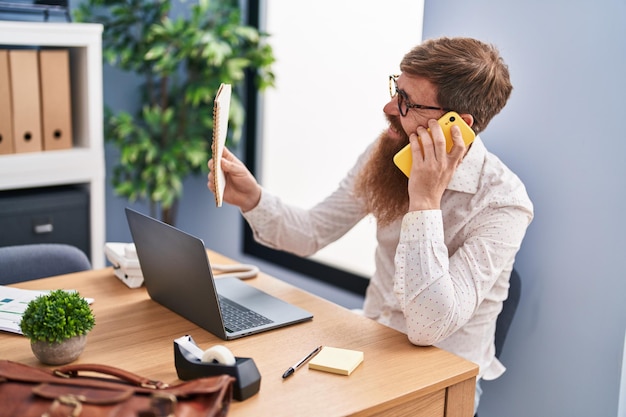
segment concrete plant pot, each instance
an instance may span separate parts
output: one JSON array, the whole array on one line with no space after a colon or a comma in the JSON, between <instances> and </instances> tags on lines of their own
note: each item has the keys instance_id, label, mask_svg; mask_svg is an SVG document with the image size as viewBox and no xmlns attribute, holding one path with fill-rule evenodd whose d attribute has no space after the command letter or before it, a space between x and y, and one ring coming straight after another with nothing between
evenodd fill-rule
<instances>
[{"instance_id":1,"label":"concrete plant pot","mask_svg":"<svg viewBox=\"0 0 626 417\"><path fill-rule=\"evenodd\" d=\"M44 341L31 341L31 348L34 354L41 363L48 365L63 365L72 362L78 358L85 348L86 342L86 335L82 335L72 337L61 342L56 342L52 343Z\"/></svg>"}]
</instances>

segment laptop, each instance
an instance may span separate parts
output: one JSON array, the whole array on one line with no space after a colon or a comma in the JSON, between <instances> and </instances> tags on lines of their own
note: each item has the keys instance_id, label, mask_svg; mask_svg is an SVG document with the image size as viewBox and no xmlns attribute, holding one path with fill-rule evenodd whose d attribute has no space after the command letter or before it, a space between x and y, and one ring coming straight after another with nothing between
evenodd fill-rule
<instances>
[{"instance_id":1,"label":"laptop","mask_svg":"<svg viewBox=\"0 0 626 417\"><path fill-rule=\"evenodd\" d=\"M148 294L153 300L224 340L229 340L313 319L311 313L268 294L234 277L214 278L204 243L201 239L126 207L126 214Z\"/></svg>"}]
</instances>

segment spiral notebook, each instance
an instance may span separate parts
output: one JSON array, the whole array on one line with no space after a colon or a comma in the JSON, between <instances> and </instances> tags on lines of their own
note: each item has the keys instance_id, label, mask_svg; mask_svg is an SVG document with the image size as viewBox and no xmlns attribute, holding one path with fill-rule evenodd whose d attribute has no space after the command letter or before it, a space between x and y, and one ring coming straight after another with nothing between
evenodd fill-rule
<instances>
[{"instance_id":1,"label":"spiral notebook","mask_svg":"<svg viewBox=\"0 0 626 417\"><path fill-rule=\"evenodd\" d=\"M231 85L222 83L219 88L214 102L213 115L212 150L212 170L214 173L215 198L217 207L221 207L223 198L223 193L225 188L226 180L225 176L221 168L221 160L227 134L231 94Z\"/></svg>"}]
</instances>

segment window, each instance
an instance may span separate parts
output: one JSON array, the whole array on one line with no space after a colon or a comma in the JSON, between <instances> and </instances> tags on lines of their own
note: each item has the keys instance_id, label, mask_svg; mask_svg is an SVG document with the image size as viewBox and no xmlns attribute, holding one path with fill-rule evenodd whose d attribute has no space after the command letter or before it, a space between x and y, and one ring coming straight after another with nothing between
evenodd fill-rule
<instances>
[{"instance_id":1,"label":"window","mask_svg":"<svg viewBox=\"0 0 626 417\"><path fill-rule=\"evenodd\" d=\"M254 89L250 90L253 105L258 105L253 124L249 109L248 117L249 125L246 161L264 187L288 202L304 207L313 205L332 192L360 154L387 126L382 109L389 99L387 74L399 72L399 62L406 52L421 41L423 9L423 1L395 0L363 3L359 0L319 0L314 2L264 1L249 5L251 20L256 12L260 27L271 35L269 39L277 59L275 64L276 86L254 101ZM304 259L268 249L254 242L247 225L244 240L244 252L273 262L357 293L364 293L368 278L374 272L375 221L369 216L345 236L309 259Z\"/></svg>"}]
</instances>

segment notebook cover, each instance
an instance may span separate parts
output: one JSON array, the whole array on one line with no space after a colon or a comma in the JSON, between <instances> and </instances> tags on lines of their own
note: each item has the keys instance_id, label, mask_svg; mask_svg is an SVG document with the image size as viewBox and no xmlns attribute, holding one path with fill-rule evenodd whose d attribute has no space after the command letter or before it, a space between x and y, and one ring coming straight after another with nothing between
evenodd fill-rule
<instances>
[{"instance_id":1,"label":"notebook cover","mask_svg":"<svg viewBox=\"0 0 626 417\"><path fill-rule=\"evenodd\" d=\"M222 83L218 91L214 102L213 117L212 159L214 178L216 206L221 208L223 195L225 187L226 179L221 167L221 160L227 134L229 113L231 94L231 85Z\"/></svg>"},{"instance_id":2,"label":"notebook cover","mask_svg":"<svg viewBox=\"0 0 626 417\"><path fill-rule=\"evenodd\" d=\"M325 346L309 363L309 369L317 370L344 375L349 375L355 370L357 366L361 364L364 358L363 352L359 351L337 348Z\"/></svg>"}]
</instances>

